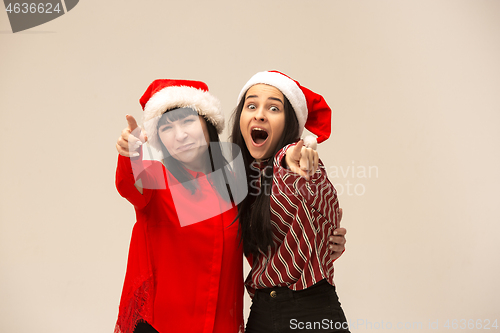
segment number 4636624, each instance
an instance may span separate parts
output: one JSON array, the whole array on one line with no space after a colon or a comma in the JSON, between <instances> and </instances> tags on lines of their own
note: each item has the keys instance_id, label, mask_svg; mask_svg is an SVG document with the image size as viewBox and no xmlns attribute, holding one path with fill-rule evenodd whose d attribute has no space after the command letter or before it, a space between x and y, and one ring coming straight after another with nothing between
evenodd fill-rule
<instances>
[{"instance_id":1,"label":"number 4636624","mask_svg":"<svg viewBox=\"0 0 500 333\"><path fill-rule=\"evenodd\" d=\"M457 319L449 320L449 319L445 322L444 327L448 329L472 329L476 330L483 329L489 330L490 329L498 329L497 318L493 322L488 319L480 320L482 319L475 320L471 319L467 320L463 319L459 320Z\"/></svg>"},{"instance_id":2,"label":"number 4636624","mask_svg":"<svg viewBox=\"0 0 500 333\"><path fill-rule=\"evenodd\" d=\"M10 14L11 13L19 14L18 13L26 14L31 13L31 14L38 13L42 14L43 13L49 14L56 13L60 13L61 12L59 1L54 7L52 3L9 3L5 10Z\"/></svg>"}]
</instances>

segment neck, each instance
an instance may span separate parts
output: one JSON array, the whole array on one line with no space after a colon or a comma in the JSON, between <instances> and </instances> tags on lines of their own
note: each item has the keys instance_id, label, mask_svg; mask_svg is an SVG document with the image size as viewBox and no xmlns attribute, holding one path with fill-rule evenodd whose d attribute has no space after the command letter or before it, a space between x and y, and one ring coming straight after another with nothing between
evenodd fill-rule
<instances>
[{"instance_id":1,"label":"neck","mask_svg":"<svg viewBox=\"0 0 500 333\"><path fill-rule=\"evenodd\" d=\"M211 171L209 154L208 153L208 149L201 157L190 163L181 163L185 168L195 172L201 172L205 174L207 174Z\"/></svg>"}]
</instances>

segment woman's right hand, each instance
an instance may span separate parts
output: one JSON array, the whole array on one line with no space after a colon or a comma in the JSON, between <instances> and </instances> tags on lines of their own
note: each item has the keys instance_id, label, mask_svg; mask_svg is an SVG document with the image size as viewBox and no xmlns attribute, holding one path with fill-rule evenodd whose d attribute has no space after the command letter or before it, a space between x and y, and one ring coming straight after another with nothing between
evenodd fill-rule
<instances>
[{"instance_id":1,"label":"woman's right hand","mask_svg":"<svg viewBox=\"0 0 500 333\"><path fill-rule=\"evenodd\" d=\"M318 163L319 159L317 151L311 148L304 146L304 140L301 139L296 145L291 146L287 149L285 159L286 163L290 170L299 175L303 177L307 180L315 173L318 168Z\"/></svg>"},{"instance_id":2,"label":"woman's right hand","mask_svg":"<svg viewBox=\"0 0 500 333\"><path fill-rule=\"evenodd\" d=\"M135 157L139 156L138 150L142 144L147 141L147 137L146 133L142 131L140 127L138 127L137 123L134 117L130 115L126 115L126 118L128 125L122 132L120 136L117 141L116 148L119 154L126 157Z\"/></svg>"}]
</instances>

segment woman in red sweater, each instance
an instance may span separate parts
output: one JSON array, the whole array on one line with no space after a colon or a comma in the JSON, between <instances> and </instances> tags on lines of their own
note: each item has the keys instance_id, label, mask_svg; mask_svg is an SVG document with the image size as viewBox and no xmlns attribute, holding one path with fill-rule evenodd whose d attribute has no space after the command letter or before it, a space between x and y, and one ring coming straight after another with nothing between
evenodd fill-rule
<instances>
[{"instance_id":1,"label":"woman in red sweater","mask_svg":"<svg viewBox=\"0 0 500 333\"><path fill-rule=\"evenodd\" d=\"M128 125L117 142L117 149L120 153L116 175L116 185L119 193L134 205L137 221L133 229L126 274L115 332L120 333L157 331L182 333L243 332L243 303L242 250L238 236L238 224L234 223L237 211L228 185L232 172L213 173L218 170L228 170L228 165L222 155L218 134L223 130L224 121L218 100L208 92L208 88L203 82L182 80L155 80L147 89L140 101L144 111L144 125L149 145L163 153L163 162L143 160L142 142L147 141L132 116L127 116Z\"/></svg>"}]
</instances>

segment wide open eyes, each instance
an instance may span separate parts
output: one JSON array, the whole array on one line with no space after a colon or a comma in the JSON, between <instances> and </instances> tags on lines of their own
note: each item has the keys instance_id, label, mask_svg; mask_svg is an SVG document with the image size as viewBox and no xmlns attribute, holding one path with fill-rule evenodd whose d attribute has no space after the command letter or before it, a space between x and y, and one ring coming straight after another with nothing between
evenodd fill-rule
<instances>
[{"instance_id":1,"label":"wide open eyes","mask_svg":"<svg viewBox=\"0 0 500 333\"><path fill-rule=\"evenodd\" d=\"M280 110L280 108L279 107L274 105L270 105L268 108L269 111L275 112L279 112ZM256 110L257 108L258 107L254 104L248 104L246 107L247 109L252 110Z\"/></svg>"}]
</instances>

